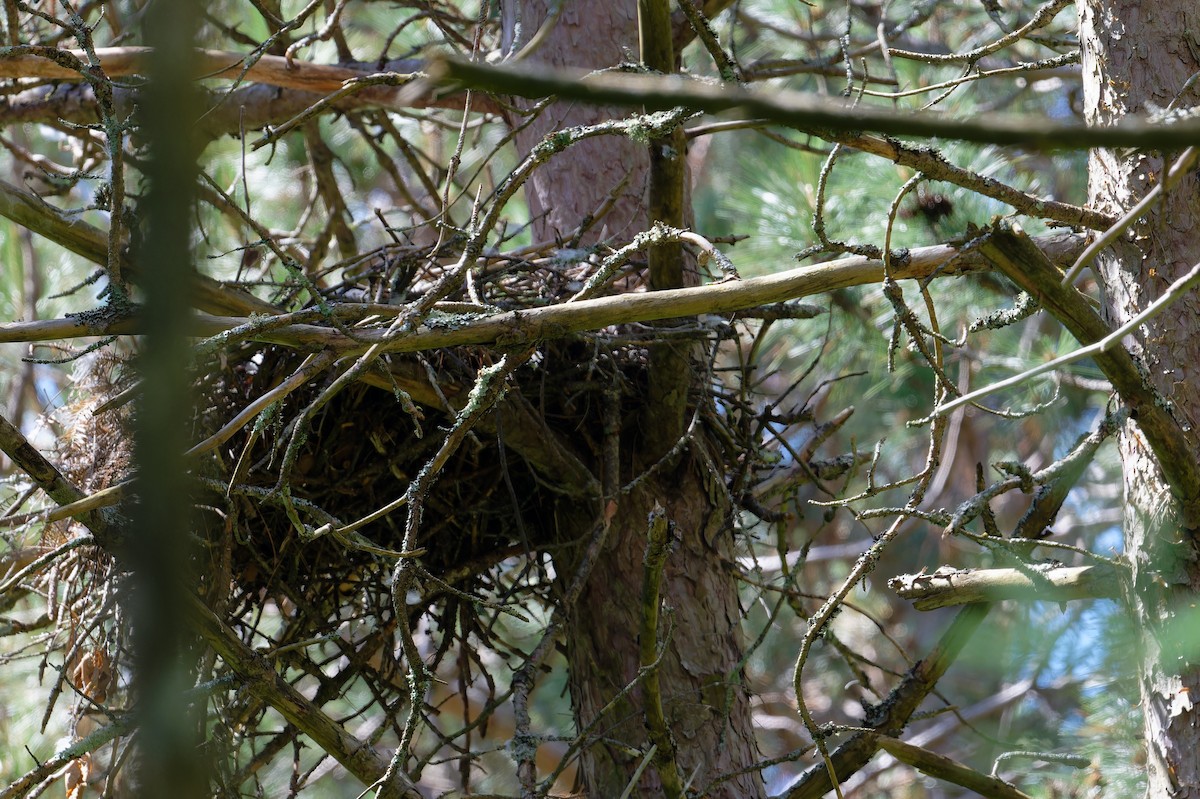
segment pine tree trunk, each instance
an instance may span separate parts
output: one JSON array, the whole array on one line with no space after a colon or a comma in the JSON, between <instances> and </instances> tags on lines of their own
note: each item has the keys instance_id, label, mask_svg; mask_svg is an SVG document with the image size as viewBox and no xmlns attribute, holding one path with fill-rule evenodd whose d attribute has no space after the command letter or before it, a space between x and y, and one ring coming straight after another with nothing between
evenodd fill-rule
<instances>
[{"instance_id":1,"label":"pine tree trunk","mask_svg":"<svg viewBox=\"0 0 1200 799\"><path fill-rule=\"evenodd\" d=\"M673 736L679 775L694 790L727 773L748 767L758 760L747 695L740 687L742 645L736 580L732 577L733 540L730 530L731 511L719 481L695 454L704 444L702 430L698 442L671 466L657 471L616 505L605 547L581 595L570 611L566 641L573 709L579 730L596 724L597 741L582 754L581 773L585 792L596 799L621 796L648 749L643 692L639 684L611 708L604 710L640 673L639 630L649 514L659 503L674 526L677 544L667 557L661 594L664 609L659 630L666 649L657 668L666 723ZM623 180L627 180L613 208L581 242L584 246L605 238L622 243L647 227L648 147L623 137L607 136L584 141L546 163L531 180L526 191L536 241L563 241L587 214L593 213ZM583 68L609 67L638 57L637 3L633 0L576 0L567 3L551 33L528 58L526 63ZM662 438L652 426L653 408L631 408L625 399L620 482L626 482L655 462L660 454L647 450L646 441ZM525 153L550 130L628 116L632 112L559 102L516 135L517 153ZM586 542L595 526L595 513L566 504L559 514L563 538ZM760 776L755 772L730 780L707 794L713 797L756 797L764 794ZM524 0L519 6L523 35L513 43L518 50L547 18L547 0ZM660 775L653 765L644 770L634 796L664 796ZM569 555L555 561L566 580L577 565ZM505 18L511 33L515 7L508 6Z\"/></svg>"},{"instance_id":2,"label":"pine tree trunk","mask_svg":"<svg viewBox=\"0 0 1200 799\"><path fill-rule=\"evenodd\" d=\"M1200 797L1200 710L1191 705L1200 695L1200 616L1195 612L1200 595L1200 531L1183 528L1160 471L1134 421L1128 424L1120 440L1126 495L1125 531L1126 551L1133 569L1132 610L1144 638L1140 678L1149 771L1149 797ZM1200 93L1193 87L1176 99L1190 77L1200 70L1200 6L1193 0L1166 0L1149 4L1138 0L1089 0L1080 6L1086 112L1091 124L1109 125L1130 114L1144 115L1174 104L1183 108L1200 105ZM1133 229L1134 234L1104 253L1098 264L1107 310L1114 324L1126 321L1160 296L1170 284L1200 259L1200 183L1193 172ZM1200 459L1200 445L1195 432L1200 421L1200 299L1193 292L1133 335L1131 349L1186 434L1191 451ZM1176 154L1130 153L1100 150L1091 155L1089 199L1097 210L1118 215L1133 206L1162 176Z\"/></svg>"},{"instance_id":3,"label":"pine tree trunk","mask_svg":"<svg viewBox=\"0 0 1200 799\"><path fill-rule=\"evenodd\" d=\"M660 639L666 638L666 650L658 669L664 713L675 743L680 774L697 789L717 778L758 761L746 692L739 686L742 643L736 586L730 571L733 541L728 524L728 509L701 464L686 458L684 463L623 500L610 532L607 546L571 616L567 641L572 699L578 723L586 726L638 674L638 629L641 610L643 560L647 547L647 519L657 500L675 526L676 547L667 558L662 599L665 611L660 622ZM588 795L595 799L620 796L641 759L632 750L646 748L644 693L637 688L606 713L598 729L604 741L593 748L581 766ZM765 795L761 781L755 772L722 784L706 796L730 799ZM664 796L658 773L648 767L633 796Z\"/></svg>"}]
</instances>

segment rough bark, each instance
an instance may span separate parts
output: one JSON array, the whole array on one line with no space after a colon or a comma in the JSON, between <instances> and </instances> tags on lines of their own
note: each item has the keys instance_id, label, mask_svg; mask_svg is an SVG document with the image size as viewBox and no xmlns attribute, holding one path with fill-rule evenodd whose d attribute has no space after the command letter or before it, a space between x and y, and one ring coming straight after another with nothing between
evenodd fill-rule
<instances>
[{"instance_id":1,"label":"rough bark","mask_svg":"<svg viewBox=\"0 0 1200 799\"><path fill-rule=\"evenodd\" d=\"M728 525L728 507L718 499L721 492L700 464L690 459L622 501L605 549L571 615L567 643L573 705L580 728L590 725L613 698L638 676L642 561L646 551L648 515L658 500L675 526L676 546L667 559L662 600L668 611L660 623L660 638L667 642L658 668L664 713L677 750L677 766L685 782L695 788L758 761L746 692L740 686L741 633L736 585L724 563L731 562L733 541ZM646 747L643 696L640 686L604 714L595 732L603 739L590 748L581 765L586 794L595 798L621 796ZM756 772L722 784L708 797L752 797L764 795ZM662 796L662 786L654 769L647 769L632 796Z\"/></svg>"},{"instance_id":2,"label":"rough bark","mask_svg":"<svg viewBox=\"0 0 1200 799\"><path fill-rule=\"evenodd\" d=\"M732 560L731 512L719 481L692 449L667 468L659 469L634 492L619 498L604 551L578 601L571 608L566 642L574 713L580 730L598 720L594 732L601 737L584 751L580 764L584 790L591 797L620 796L648 750L643 693L640 685L605 712L618 693L638 677L643 561L646 552L648 515L658 502L674 525L679 543L667 558L661 596L666 608L659 630L666 643L658 668L664 715L676 745L678 773L693 790L722 775L758 761L747 696L740 686L741 630L736 584L726 565ZM625 180L619 199L601 222L580 240L585 245L606 239L621 241L648 227L645 197L649 156L647 145L608 135L579 143L541 168L526 187L535 240L563 240ZM637 5L633 0L578 0L566 4L552 32L527 59L531 64L600 68L636 58L638 44ZM517 152L526 152L551 130L627 116L629 112L559 102L516 135ZM660 453L646 453L646 420L654 415L627 405L622 448L639 455L637 464L624 456L622 482L650 466ZM566 505L560 512L560 529L575 540L586 540L596 522L592 511ZM523 33L511 46L520 50L546 17L548 2L529 0L520 4ZM764 795L757 772L725 783L709 796L751 797ZM649 767L632 795L655 796L664 793L657 771ZM568 556L558 564L565 577L574 572Z\"/></svg>"},{"instance_id":3,"label":"rough bark","mask_svg":"<svg viewBox=\"0 0 1200 799\"><path fill-rule=\"evenodd\" d=\"M1148 756L1148 796L1200 797L1200 713L1189 698L1200 696L1200 659L1195 610L1200 584L1200 549L1196 530L1181 525L1169 490L1134 421L1128 423L1120 439L1126 494L1126 547L1133 571L1132 609L1144 638L1140 679ZM1175 99L1200 67L1200 7L1191 0L1172 0L1151 4L1130 0L1090 0L1080 6L1086 112L1090 123L1110 126L1129 114L1147 115L1172 104L1185 109L1200 103L1194 87ZM1171 282L1200 260L1200 182L1193 173L1135 227L1133 233L1104 254L1098 264L1107 310L1114 322L1123 322L1155 300ZM1200 412L1200 298L1191 293L1131 337L1129 347L1183 429L1190 449L1200 459L1200 443L1194 433ZM1089 194L1094 208L1103 213L1119 213L1129 208L1159 180L1173 155L1096 150L1091 157Z\"/></svg>"},{"instance_id":4,"label":"rough bark","mask_svg":"<svg viewBox=\"0 0 1200 799\"><path fill-rule=\"evenodd\" d=\"M620 136L599 136L578 143L537 170L526 186L526 199L533 222L534 239L547 242L569 237L581 220L597 211L606 196L627 181L614 207L580 242L587 245L609 237L628 238L640 230L645 217L643 197L649 160L645 147ZM575 0L566 4L550 33L525 60L527 64L542 67L606 68L637 59L637 4L631 0ZM566 127L593 124L630 115L627 109L563 102L550 105L534 122L517 131L514 139L518 153L526 153L548 133ZM519 4L521 37L506 43L515 51L526 45L547 17L548 0L525 0ZM512 20L506 20L506 38L514 37ZM524 123L521 118L512 118L514 126ZM506 3L506 11L515 4Z\"/></svg>"}]
</instances>

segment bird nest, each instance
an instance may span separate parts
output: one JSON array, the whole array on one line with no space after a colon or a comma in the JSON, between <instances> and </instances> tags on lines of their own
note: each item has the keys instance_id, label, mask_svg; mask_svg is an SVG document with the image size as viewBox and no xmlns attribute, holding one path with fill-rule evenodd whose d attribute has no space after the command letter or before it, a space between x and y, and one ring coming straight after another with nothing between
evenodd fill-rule
<instances>
[{"instance_id":1,"label":"bird nest","mask_svg":"<svg viewBox=\"0 0 1200 799\"><path fill-rule=\"evenodd\" d=\"M403 502L413 480L438 452L456 415L449 409L419 411L387 389L361 382L342 390L307 421L303 411L327 389L335 374L299 389L221 447L204 476L201 506L213 508L205 536L214 550L229 549L214 559L228 558L235 602L240 594L248 601L259 592L295 598L332 615L357 596L364 612L381 618L390 615L391 599L377 590L387 582L394 560L388 555L404 548L407 509ZM431 579L469 594L495 590L496 572L507 559L532 554L551 542L555 507L564 494L531 469L492 423L479 426L444 465L423 500L419 537L408 546L421 552L421 567ZM248 347L212 363L197 383L207 387L206 406L198 416L198 439L213 433L255 399L299 369L304 355L276 347ZM584 410L596 398L601 386L545 367L557 354L546 349L540 366L522 368L512 375L510 393L538 397L542 413L589 451L591 443ZM413 361L398 367L428 368L447 393L471 385L485 353L467 349L440 352L436 365ZM387 508L391 509L349 535L338 535L338 530ZM305 423L292 464L287 463L286 447Z\"/></svg>"},{"instance_id":2,"label":"bird nest","mask_svg":"<svg viewBox=\"0 0 1200 799\"><path fill-rule=\"evenodd\" d=\"M496 663L520 651L506 615L551 607L557 576L571 567L601 510L599 477L615 436L622 452L637 452L647 389L647 355L663 329L626 327L524 345L521 365L500 375L508 393L468 425L460 424L487 374L505 357L499 347L460 346L378 358L359 378L331 392L354 358L328 359L320 370L303 371L318 356L296 348L247 340L222 348L192 368L196 401L190 440L221 442L192 457L194 523L193 588L244 644L273 653L294 683L313 675L320 680L319 706L345 694L351 682L369 689L374 715L398 734L409 688L404 665L393 656L398 611L407 630L420 631L426 666L482 706L492 707L497 694ZM115 404L108 399L132 393L127 359L100 353L83 369L75 391L82 398L63 418L68 434L61 458L74 482L91 493L129 477L135 403ZM62 672L92 702L102 701L128 656L124 628L111 618L124 575L99 548L83 548L60 560L58 569L86 568L90 579L76 582L64 603L73 609L60 617L68 661ZM265 705L234 706L245 697L215 696L220 718L239 720L226 733L231 741L264 717ZM694 356L712 349L730 329L725 323L672 330ZM734 429L740 405L720 414L703 412L703 422L732 448L751 453ZM416 589L395 592L394 573L399 556L419 554ZM247 410L290 380L296 386L247 420ZM418 518L409 519L413 485L421 485ZM469 426L450 457L442 459L448 439ZM576 468L554 473L554 458L567 458ZM505 306L528 307L530 298L509 296ZM618 469L621 481L634 477L628 462ZM342 662L338 677L328 677L328 664ZM711 408L711 400L695 397L693 407ZM436 480L420 479L436 467Z\"/></svg>"}]
</instances>

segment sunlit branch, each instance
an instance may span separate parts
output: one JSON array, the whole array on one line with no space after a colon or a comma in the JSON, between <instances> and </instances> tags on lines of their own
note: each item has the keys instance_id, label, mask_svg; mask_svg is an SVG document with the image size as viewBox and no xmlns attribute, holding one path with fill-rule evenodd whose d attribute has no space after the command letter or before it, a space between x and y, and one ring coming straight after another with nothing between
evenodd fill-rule
<instances>
[{"instance_id":1,"label":"sunlit branch","mask_svg":"<svg viewBox=\"0 0 1200 799\"><path fill-rule=\"evenodd\" d=\"M613 325L710 314L723 314L854 286L878 283L884 278L882 261L856 256L759 277L656 292L626 294L494 314L435 315L411 333L388 341L382 348L392 353L415 352L463 344L506 343L550 339ZM332 347L347 353L363 350L388 336L386 328L357 329L353 341L335 329L311 324L294 324L250 333L248 339L304 348ZM986 260L976 253L944 244L907 251L907 259L892 262L895 279L925 278L934 274L955 275L986 268ZM93 335L133 332L125 321L113 323L113 330L102 324L83 329L74 318L52 322L12 323L0 327L0 342L34 340L40 336ZM1052 261L1067 264L1083 246L1083 238L1072 234L1053 234L1038 241ZM198 314L195 319L196 335L213 335L251 322L245 318ZM355 306L377 314L384 320L404 314L404 306Z\"/></svg>"},{"instance_id":2,"label":"sunlit branch","mask_svg":"<svg viewBox=\"0 0 1200 799\"><path fill-rule=\"evenodd\" d=\"M232 79L320 93L334 92L342 88L345 82L381 72L410 72L419 70L419 61L391 62L382 69L372 69L364 65L333 65L319 64L271 55L263 55L252 60L244 53L213 50L197 50L195 59L196 79ZM32 54L29 47L0 47L0 77L9 79L32 78L75 81L82 80L80 71L68 67L47 55ZM95 50L106 75L111 79L145 74L150 47L108 47ZM85 62L87 55L78 50L57 51Z\"/></svg>"},{"instance_id":3,"label":"sunlit branch","mask_svg":"<svg viewBox=\"0 0 1200 799\"><path fill-rule=\"evenodd\" d=\"M51 205L32 193L4 181L0 181L0 215L99 265L107 264L108 233ZM207 277L195 275L193 288L196 306L217 313L277 313L275 307L238 288L225 286ZM73 321L80 328L86 328L89 323L86 317L76 317ZM122 270L128 274L134 267L123 259ZM96 335L89 332L77 332L73 335Z\"/></svg>"},{"instance_id":4,"label":"sunlit branch","mask_svg":"<svg viewBox=\"0 0 1200 799\"><path fill-rule=\"evenodd\" d=\"M889 48L889 53L894 57L911 59L927 63L972 63L1012 45L1053 21L1056 15L1068 6L1073 4L1073 0L1051 0L1037 9L1031 18L1026 24L987 44L969 51L960 53L940 54L922 53L893 48Z\"/></svg>"},{"instance_id":5,"label":"sunlit branch","mask_svg":"<svg viewBox=\"0 0 1200 799\"><path fill-rule=\"evenodd\" d=\"M888 586L903 599L911 600L918 611L973 603L1008 600L1060 602L1079 599L1120 597L1122 582L1127 576L1112 564L1102 563L1081 567L1043 567L987 569L957 569L944 567L930 573L900 575L888 580Z\"/></svg>"},{"instance_id":6,"label":"sunlit branch","mask_svg":"<svg viewBox=\"0 0 1200 799\"><path fill-rule=\"evenodd\" d=\"M1159 298L1140 313L1099 341L1077 349L1016 375L990 384L937 407L934 411L934 415L944 415L965 404L977 401L986 395L1027 382L1037 376L1110 350L1118 345L1124 337L1134 332L1143 324L1158 315L1200 283L1200 262L1184 275L1173 283Z\"/></svg>"}]
</instances>

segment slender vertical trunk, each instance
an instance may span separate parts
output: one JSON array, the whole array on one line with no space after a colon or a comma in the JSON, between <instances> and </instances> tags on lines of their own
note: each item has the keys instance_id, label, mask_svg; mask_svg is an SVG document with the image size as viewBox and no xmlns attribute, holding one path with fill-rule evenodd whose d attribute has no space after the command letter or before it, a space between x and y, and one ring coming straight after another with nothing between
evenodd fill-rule
<instances>
[{"instance_id":1,"label":"slender vertical trunk","mask_svg":"<svg viewBox=\"0 0 1200 799\"><path fill-rule=\"evenodd\" d=\"M1200 532L1181 524L1159 468L1132 421L1120 439L1126 494L1126 550L1134 573L1131 607L1144 639L1140 678L1151 797L1200 797L1200 709L1192 706L1200 693L1200 620L1195 611L1200 594ZM1194 87L1181 94L1189 78L1200 71L1200 8L1193 0L1166 0L1154 3L1125 0L1089 0L1080 5L1086 111L1091 124L1112 124L1129 114L1144 115L1169 106L1188 108L1200 104L1200 96ZM1124 322L1159 297L1168 285L1200 259L1200 181L1192 173L1097 263L1108 312L1114 322ZM1195 432L1200 421L1200 299L1192 293L1140 329L1129 346L1188 437L1189 448L1200 458L1200 445ZM1090 201L1099 212L1123 213L1156 184L1176 154L1126 153L1100 149L1090 157Z\"/></svg>"},{"instance_id":2,"label":"slender vertical trunk","mask_svg":"<svg viewBox=\"0 0 1200 799\"><path fill-rule=\"evenodd\" d=\"M667 557L661 595L664 609L658 635L666 642L657 670L666 725L675 743L677 774L694 790L727 773L751 766L758 758L746 694L739 685L742 648L737 586L728 566L732 561L731 511L717 475L695 454L705 443L702 429L693 447L616 503L605 547L568 619L567 646L573 709L580 730L595 723L596 742L582 754L581 772L586 793L594 798L621 796L649 749L644 694L640 684L613 705L614 698L639 676L640 658L638 633L642 612L643 559L647 551L647 517L658 503L674 525L678 544ZM624 181L619 198L605 218L580 243L587 245L605 237L621 242L647 227L650 158L647 146L619 137L596 137L551 160L531 179L527 193L535 238L544 241L563 240ZM529 58L531 63L590 68L608 67L635 57L639 49L636 0L576 0L566 3L555 26ZM658 431L649 399L624 402L620 483L653 465L666 438L673 444L679 431ZM625 116L630 112L560 102L516 135L518 150L524 153L551 130ZM593 511L566 506L560 512L560 525L569 538L586 541L596 522ZM733 778L707 795L714 797L752 797L764 795L757 772ZM518 5L526 42L547 16L547 0L527 0ZM663 796L663 786L655 765L645 769L633 796ZM575 566L565 557L559 568L569 577ZM631 382L642 384L646 379L631 375Z\"/></svg>"}]
</instances>

